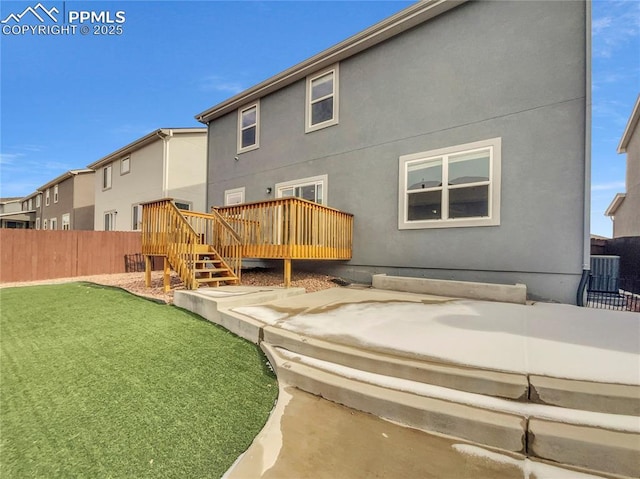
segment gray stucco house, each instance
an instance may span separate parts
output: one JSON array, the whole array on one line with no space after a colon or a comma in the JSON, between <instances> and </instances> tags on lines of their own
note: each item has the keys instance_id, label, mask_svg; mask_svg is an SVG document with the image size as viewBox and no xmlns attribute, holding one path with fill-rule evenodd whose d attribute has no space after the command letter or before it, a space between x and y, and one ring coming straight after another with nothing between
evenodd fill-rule
<instances>
[{"instance_id":1,"label":"gray stucco house","mask_svg":"<svg viewBox=\"0 0 640 479\"><path fill-rule=\"evenodd\" d=\"M305 264L356 281L368 281L377 273L445 279L526 284L530 297L574 303L584 268L588 268L589 150L589 3L533 1L453 1L431 0L414 5L331 48L195 116L208 127L207 207L261 201L295 195L354 214L353 255L350 261Z\"/></svg>"}]
</instances>

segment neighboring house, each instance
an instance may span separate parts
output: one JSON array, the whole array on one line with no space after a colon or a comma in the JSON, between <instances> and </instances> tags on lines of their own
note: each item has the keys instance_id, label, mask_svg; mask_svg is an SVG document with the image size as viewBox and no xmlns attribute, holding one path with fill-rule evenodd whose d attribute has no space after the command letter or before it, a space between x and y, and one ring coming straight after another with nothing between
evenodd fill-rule
<instances>
[{"instance_id":1,"label":"neighboring house","mask_svg":"<svg viewBox=\"0 0 640 479\"><path fill-rule=\"evenodd\" d=\"M619 154L626 153L626 193L617 193L605 214L613 220L613 238L635 236L640 236L640 130L639 126L640 120L640 94L636 102L624 132L617 150Z\"/></svg>"},{"instance_id":2,"label":"neighboring house","mask_svg":"<svg viewBox=\"0 0 640 479\"><path fill-rule=\"evenodd\" d=\"M36 228L40 222L39 229L50 230L92 230L94 222L94 171L87 169L80 169L76 170L70 170L37 189L41 196L39 210L36 214ZM35 204L39 204L36 196Z\"/></svg>"},{"instance_id":3,"label":"neighboring house","mask_svg":"<svg viewBox=\"0 0 640 479\"><path fill-rule=\"evenodd\" d=\"M206 128L160 128L87 166L95 172L95 201L96 213L94 226L96 230L134 231L140 229L142 218L141 203L171 197L179 208L201 211L205 210L206 154Z\"/></svg>"},{"instance_id":4,"label":"neighboring house","mask_svg":"<svg viewBox=\"0 0 640 479\"><path fill-rule=\"evenodd\" d=\"M23 229L33 228L33 215L27 211L23 211L22 198L18 197L14 197L10 198L0 198L0 228Z\"/></svg>"},{"instance_id":5,"label":"neighboring house","mask_svg":"<svg viewBox=\"0 0 640 479\"><path fill-rule=\"evenodd\" d=\"M373 273L448 279L526 284L531 297L575 303L578 286L589 261L588 195L590 151L585 139L589 124L589 3L581 2L503 1L505 2L422 1L329 49L195 116L208 127L207 206L269 200L275 197L298 196L354 214L353 255L349 262L318 262L310 266L357 281L370 281Z\"/></svg>"}]
</instances>

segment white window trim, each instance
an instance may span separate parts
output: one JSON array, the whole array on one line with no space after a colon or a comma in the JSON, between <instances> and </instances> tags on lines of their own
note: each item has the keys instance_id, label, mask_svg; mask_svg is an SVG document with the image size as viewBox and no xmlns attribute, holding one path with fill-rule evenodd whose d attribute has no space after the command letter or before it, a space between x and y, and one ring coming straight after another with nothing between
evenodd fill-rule
<instances>
[{"instance_id":1,"label":"white window trim","mask_svg":"<svg viewBox=\"0 0 640 479\"><path fill-rule=\"evenodd\" d=\"M193 203L189 201L177 199L174 199L173 202L178 208L177 203L188 205L188 211L193 211Z\"/></svg>"},{"instance_id":2,"label":"white window trim","mask_svg":"<svg viewBox=\"0 0 640 479\"><path fill-rule=\"evenodd\" d=\"M61 229L64 230L69 230L70 228L70 214L68 213L61 215ZM66 229L65 227L66 225Z\"/></svg>"},{"instance_id":3,"label":"white window trim","mask_svg":"<svg viewBox=\"0 0 640 479\"><path fill-rule=\"evenodd\" d=\"M135 231L141 231L142 227L142 204L138 203L139 204L133 204L132 207L132 212L131 216L132 222L132 230ZM135 223L136 215L135 213L136 209L139 209L139 220L138 224Z\"/></svg>"},{"instance_id":4,"label":"white window trim","mask_svg":"<svg viewBox=\"0 0 640 479\"><path fill-rule=\"evenodd\" d=\"M260 138L260 101L256 102L241 108L238 110L237 149L237 153L242 153L257 149L259 148ZM243 130L242 123L242 113L253 108L256 107L256 121L255 126L256 130L255 143L251 145L244 147L242 145L242 134Z\"/></svg>"},{"instance_id":5,"label":"white window trim","mask_svg":"<svg viewBox=\"0 0 640 479\"><path fill-rule=\"evenodd\" d=\"M116 228L117 211L113 210L109 210L111 211L105 211L103 214L103 230L106 231L116 231L115 226ZM107 230L106 227L104 220L107 215L109 215L111 224L110 225L110 229Z\"/></svg>"},{"instance_id":6,"label":"white window trim","mask_svg":"<svg viewBox=\"0 0 640 479\"><path fill-rule=\"evenodd\" d=\"M36 208L40 208L41 206L41 194L40 194L36 196Z\"/></svg>"},{"instance_id":7,"label":"white window trim","mask_svg":"<svg viewBox=\"0 0 640 479\"><path fill-rule=\"evenodd\" d=\"M399 161L399 191L398 226L399 230L408 229L418 229L464 227L495 226L500 225L501 163L501 137L424 152L400 156ZM456 154L483 148L491 148L490 168L488 217L447 219L407 221L406 164L417 160L428 159L434 157Z\"/></svg>"},{"instance_id":8,"label":"white window trim","mask_svg":"<svg viewBox=\"0 0 640 479\"><path fill-rule=\"evenodd\" d=\"M54 190L53 197L54 203L58 203L59 195L59 190L58 185L56 185L54 186Z\"/></svg>"},{"instance_id":9,"label":"white window trim","mask_svg":"<svg viewBox=\"0 0 640 479\"><path fill-rule=\"evenodd\" d=\"M317 176L299 179L279 183L275 184L276 198L282 198L282 190L293 187L308 186L306 185L321 183L322 185L322 203L319 204L327 205L328 195L328 174L327 174Z\"/></svg>"},{"instance_id":10,"label":"white window trim","mask_svg":"<svg viewBox=\"0 0 640 479\"><path fill-rule=\"evenodd\" d=\"M306 84L305 117L305 132L308 133L338 124L339 122L339 64L335 64L306 78ZM311 85L314 80L329 73L333 73L333 118L329 120L313 125L311 123L312 108L311 107Z\"/></svg>"},{"instance_id":11,"label":"white window trim","mask_svg":"<svg viewBox=\"0 0 640 479\"><path fill-rule=\"evenodd\" d=\"M52 230L57 230L57 218L51 218L49 224L49 229Z\"/></svg>"},{"instance_id":12,"label":"white window trim","mask_svg":"<svg viewBox=\"0 0 640 479\"><path fill-rule=\"evenodd\" d=\"M35 228L36 230L40 230L41 228L41 221L40 217L37 217L35 221Z\"/></svg>"},{"instance_id":13,"label":"white window trim","mask_svg":"<svg viewBox=\"0 0 640 479\"><path fill-rule=\"evenodd\" d=\"M50 188L48 188L45 193L45 206L49 206L50 204Z\"/></svg>"},{"instance_id":14,"label":"white window trim","mask_svg":"<svg viewBox=\"0 0 640 479\"><path fill-rule=\"evenodd\" d=\"M224 204L225 206L229 206L239 204L243 204L245 201L245 187L238 187L240 188L228 189L230 190L225 190L224 195ZM240 195L240 202L231 204L229 202L229 197L234 195Z\"/></svg>"},{"instance_id":15,"label":"white window trim","mask_svg":"<svg viewBox=\"0 0 640 479\"><path fill-rule=\"evenodd\" d=\"M101 181L102 185L102 190L104 191L112 188L112 184L113 179L112 174L112 166L113 165L109 164L102 169L102 177ZM107 180L108 185L105 185L105 172L107 172L108 170L108 176L107 174L108 182Z\"/></svg>"},{"instance_id":16,"label":"white window trim","mask_svg":"<svg viewBox=\"0 0 640 479\"><path fill-rule=\"evenodd\" d=\"M43 230L48 230L48 221L49 220L45 219L43 221Z\"/></svg>"},{"instance_id":17,"label":"white window trim","mask_svg":"<svg viewBox=\"0 0 640 479\"><path fill-rule=\"evenodd\" d=\"M120 161L120 176L125 175L130 173L131 169L131 160L130 156L129 156L122 158ZM125 171L124 166L126 160L127 162L127 168Z\"/></svg>"}]
</instances>

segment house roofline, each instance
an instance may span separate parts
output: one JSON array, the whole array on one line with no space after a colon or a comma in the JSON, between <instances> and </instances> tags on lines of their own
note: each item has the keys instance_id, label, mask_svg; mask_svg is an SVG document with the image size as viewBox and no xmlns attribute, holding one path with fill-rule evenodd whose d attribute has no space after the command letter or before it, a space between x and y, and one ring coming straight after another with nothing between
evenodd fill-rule
<instances>
[{"instance_id":1,"label":"house roofline","mask_svg":"<svg viewBox=\"0 0 640 479\"><path fill-rule=\"evenodd\" d=\"M95 171L88 169L77 169L75 170L70 170L66 172L38 188L38 192L41 192L69 178L83 174L92 173Z\"/></svg>"},{"instance_id":2,"label":"house roofline","mask_svg":"<svg viewBox=\"0 0 640 479\"><path fill-rule=\"evenodd\" d=\"M605 212L605 216L614 216L617 210L622 203L626 196L626 194L622 193L617 193L616 195L609 206Z\"/></svg>"},{"instance_id":3,"label":"house roofline","mask_svg":"<svg viewBox=\"0 0 640 479\"><path fill-rule=\"evenodd\" d=\"M155 141L178 134L195 133L206 133L206 128L202 127L187 127L183 128L159 128L144 136L111 153L95 162L88 165L87 168L92 170L96 170L105 165L113 161L129 154Z\"/></svg>"},{"instance_id":4,"label":"house roofline","mask_svg":"<svg viewBox=\"0 0 640 479\"><path fill-rule=\"evenodd\" d=\"M639 94L632 112L623 134L617 150L618 153L627 153L627 147L635 130L637 125L640 120L640 94Z\"/></svg>"},{"instance_id":5,"label":"house roofline","mask_svg":"<svg viewBox=\"0 0 640 479\"><path fill-rule=\"evenodd\" d=\"M392 16L296 65L196 115L195 119L205 124L232 111L236 110L242 106L283 88L301 79L314 72L350 57L431 19L469 0L426 0L414 4Z\"/></svg>"},{"instance_id":6,"label":"house roofline","mask_svg":"<svg viewBox=\"0 0 640 479\"><path fill-rule=\"evenodd\" d=\"M0 204L5 204L12 203L21 202L23 201L23 197L7 197L3 198L0 198Z\"/></svg>"}]
</instances>

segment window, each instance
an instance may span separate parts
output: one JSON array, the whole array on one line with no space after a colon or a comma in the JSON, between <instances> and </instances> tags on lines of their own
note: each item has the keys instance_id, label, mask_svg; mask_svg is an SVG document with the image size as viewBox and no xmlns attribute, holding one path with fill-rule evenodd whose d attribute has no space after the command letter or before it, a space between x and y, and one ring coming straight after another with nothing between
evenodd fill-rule
<instances>
[{"instance_id":1,"label":"window","mask_svg":"<svg viewBox=\"0 0 640 479\"><path fill-rule=\"evenodd\" d=\"M247 107L239 110L238 117L238 153L252 150L259 147L259 119L260 121L259 102Z\"/></svg>"},{"instance_id":2,"label":"window","mask_svg":"<svg viewBox=\"0 0 640 479\"><path fill-rule=\"evenodd\" d=\"M57 218L52 218L51 217L49 226L51 230L56 230L57 228Z\"/></svg>"},{"instance_id":3,"label":"window","mask_svg":"<svg viewBox=\"0 0 640 479\"><path fill-rule=\"evenodd\" d=\"M114 211L108 211L110 212L105 212L104 217L104 231L113 231L115 230L116 222L116 212Z\"/></svg>"},{"instance_id":4,"label":"window","mask_svg":"<svg viewBox=\"0 0 640 479\"><path fill-rule=\"evenodd\" d=\"M41 194L38 194L36 197L36 208L40 208L41 204Z\"/></svg>"},{"instance_id":5,"label":"window","mask_svg":"<svg viewBox=\"0 0 640 479\"><path fill-rule=\"evenodd\" d=\"M112 184L112 167L113 166L109 165L103 168L102 181L102 186L103 190L111 188Z\"/></svg>"},{"instance_id":6,"label":"window","mask_svg":"<svg viewBox=\"0 0 640 479\"><path fill-rule=\"evenodd\" d=\"M127 157L120 160L120 174L122 175L126 174L130 172L130 157Z\"/></svg>"},{"instance_id":7,"label":"window","mask_svg":"<svg viewBox=\"0 0 640 479\"><path fill-rule=\"evenodd\" d=\"M44 219L43 224L43 230L47 230L48 228L48 223L47 219Z\"/></svg>"},{"instance_id":8,"label":"window","mask_svg":"<svg viewBox=\"0 0 640 479\"><path fill-rule=\"evenodd\" d=\"M186 202L176 201L174 201L174 203L178 209L185 210L191 210L191 204Z\"/></svg>"},{"instance_id":9,"label":"window","mask_svg":"<svg viewBox=\"0 0 640 479\"><path fill-rule=\"evenodd\" d=\"M37 217L35 221L35 228L36 230L40 230L41 226L41 218L39 217Z\"/></svg>"},{"instance_id":10,"label":"window","mask_svg":"<svg viewBox=\"0 0 640 479\"><path fill-rule=\"evenodd\" d=\"M54 193L53 195L54 203L58 203L58 185L55 185L54 188Z\"/></svg>"},{"instance_id":11,"label":"window","mask_svg":"<svg viewBox=\"0 0 640 479\"><path fill-rule=\"evenodd\" d=\"M225 191L225 196L224 205L229 206L244 203L245 193L245 187L231 189Z\"/></svg>"},{"instance_id":12,"label":"window","mask_svg":"<svg viewBox=\"0 0 640 479\"><path fill-rule=\"evenodd\" d=\"M31 197L28 201L28 210L33 210L33 200Z\"/></svg>"},{"instance_id":13,"label":"window","mask_svg":"<svg viewBox=\"0 0 640 479\"><path fill-rule=\"evenodd\" d=\"M142 205L138 204L132 206L132 230L136 231L141 230L142 226Z\"/></svg>"},{"instance_id":14,"label":"window","mask_svg":"<svg viewBox=\"0 0 640 479\"><path fill-rule=\"evenodd\" d=\"M338 120L338 64L318 74L307 78L306 99L306 118L305 131L309 132L337 124Z\"/></svg>"},{"instance_id":15,"label":"window","mask_svg":"<svg viewBox=\"0 0 640 479\"><path fill-rule=\"evenodd\" d=\"M28 203L29 202L25 201L23 203L22 201L22 206L21 210L23 211L27 211L28 209Z\"/></svg>"},{"instance_id":16,"label":"window","mask_svg":"<svg viewBox=\"0 0 640 479\"><path fill-rule=\"evenodd\" d=\"M328 179L328 174L319 176L302 179L276 184L276 197L280 198L293 197L301 198L321 204L326 204L326 195Z\"/></svg>"},{"instance_id":17,"label":"window","mask_svg":"<svg viewBox=\"0 0 640 479\"><path fill-rule=\"evenodd\" d=\"M399 160L399 229L433 228L500 225L500 189L501 138L494 139L421 153L403 156Z\"/></svg>"},{"instance_id":18,"label":"window","mask_svg":"<svg viewBox=\"0 0 640 479\"><path fill-rule=\"evenodd\" d=\"M68 213L62 215L62 230L69 230L70 228L70 214Z\"/></svg>"},{"instance_id":19,"label":"window","mask_svg":"<svg viewBox=\"0 0 640 479\"><path fill-rule=\"evenodd\" d=\"M45 193L45 205L48 206L50 205L50 189L47 189Z\"/></svg>"}]
</instances>

